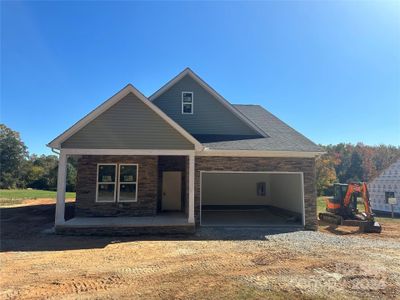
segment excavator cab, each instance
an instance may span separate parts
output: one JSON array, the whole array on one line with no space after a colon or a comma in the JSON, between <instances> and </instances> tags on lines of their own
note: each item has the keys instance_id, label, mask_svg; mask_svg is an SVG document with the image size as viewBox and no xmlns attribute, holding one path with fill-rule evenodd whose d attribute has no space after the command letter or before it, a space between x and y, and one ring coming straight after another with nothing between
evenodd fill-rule
<instances>
[{"instance_id":1,"label":"excavator cab","mask_svg":"<svg viewBox=\"0 0 400 300\"><path fill-rule=\"evenodd\" d=\"M334 194L332 198L328 198L327 200L327 204L326 211L336 214L343 215L344 199L347 191L348 185L346 184L335 183L333 186L333 190Z\"/></svg>"}]
</instances>

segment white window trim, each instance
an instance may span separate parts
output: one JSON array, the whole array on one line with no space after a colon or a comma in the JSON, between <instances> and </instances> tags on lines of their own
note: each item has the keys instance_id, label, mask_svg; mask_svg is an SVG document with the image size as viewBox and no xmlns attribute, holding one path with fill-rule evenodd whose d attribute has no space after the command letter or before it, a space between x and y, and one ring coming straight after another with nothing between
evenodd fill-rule
<instances>
[{"instance_id":1,"label":"white window trim","mask_svg":"<svg viewBox=\"0 0 400 300\"><path fill-rule=\"evenodd\" d=\"M118 174L118 167L116 163L99 163L97 164L96 183L96 197L95 202L102 203L114 203L116 200L117 178ZM115 167L115 178L114 182L100 182L98 181L99 173L99 166L102 165L114 165ZM99 184L114 184L114 197L113 201L109 201L99 200L98 197L98 190Z\"/></svg>"},{"instance_id":2,"label":"white window trim","mask_svg":"<svg viewBox=\"0 0 400 300\"><path fill-rule=\"evenodd\" d=\"M118 164L118 193L117 202L137 202L138 183L139 165L134 163L122 163ZM121 166L136 166L136 181L134 182L120 182L120 170ZM131 200L120 200L120 188L121 184L135 184L135 199Z\"/></svg>"},{"instance_id":3,"label":"white window trim","mask_svg":"<svg viewBox=\"0 0 400 300\"><path fill-rule=\"evenodd\" d=\"M181 110L182 114L184 114L193 115L194 111L194 93L189 91L182 91L181 96ZM184 112L183 106L184 107L183 97L184 93L187 93L192 95L191 109L191 113ZM188 104L187 102L186 104Z\"/></svg>"}]
</instances>

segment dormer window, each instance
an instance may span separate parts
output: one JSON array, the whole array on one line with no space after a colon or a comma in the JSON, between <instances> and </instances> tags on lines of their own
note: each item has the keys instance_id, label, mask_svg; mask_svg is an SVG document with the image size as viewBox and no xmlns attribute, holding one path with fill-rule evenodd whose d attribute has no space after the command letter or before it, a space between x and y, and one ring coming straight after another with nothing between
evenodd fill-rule
<instances>
[{"instance_id":1,"label":"dormer window","mask_svg":"<svg viewBox=\"0 0 400 300\"><path fill-rule=\"evenodd\" d=\"M193 92L182 92L182 114L193 114Z\"/></svg>"}]
</instances>

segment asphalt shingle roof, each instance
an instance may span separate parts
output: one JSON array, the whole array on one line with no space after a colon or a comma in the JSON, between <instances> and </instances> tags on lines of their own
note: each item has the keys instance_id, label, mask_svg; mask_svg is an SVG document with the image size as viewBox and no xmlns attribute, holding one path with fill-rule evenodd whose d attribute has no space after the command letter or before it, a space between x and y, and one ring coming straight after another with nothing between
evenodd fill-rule
<instances>
[{"instance_id":1,"label":"asphalt shingle roof","mask_svg":"<svg viewBox=\"0 0 400 300\"><path fill-rule=\"evenodd\" d=\"M256 138L249 138L233 140L225 140L209 142L203 142L202 144L206 147L212 150L244 150L267 151L288 151L321 152L324 150L323 149L289 126L259 105L238 105L233 105L236 109L265 132L268 137Z\"/></svg>"}]
</instances>

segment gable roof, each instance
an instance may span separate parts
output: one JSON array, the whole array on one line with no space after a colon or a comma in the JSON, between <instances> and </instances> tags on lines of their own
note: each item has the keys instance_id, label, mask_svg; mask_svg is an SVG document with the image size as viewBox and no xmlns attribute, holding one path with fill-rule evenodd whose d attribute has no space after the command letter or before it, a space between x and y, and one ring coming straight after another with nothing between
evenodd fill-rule
<instances>
[{"instance_id":1,"label":"gable roof","mask_svg":"<svg viewBox=\"0 0 400 300\"><path fill-rule=\"evenodd\" d=\"M106 111L121 100L130 93L132 93L153 111L162 119L179 133L190 142L194 145L196 150L199 150L203 148L201 144L197 140L163 112L159 108L153 104L139 91L133 86L133 85L129 84L114 95L84 117L60 135L50 142L47 146L52 148L59 149L61 148L61 144L78 131L88 124L97 117Z\"/></svg>"},{"instance_id":2,"label":"gable roof","mask_svg":"<svg viewBox=\"0 0 400 300\"><path fill-rule=\"evenodd\" d=\"M220 141L205 143L202 144L209 150L243 150L266 151L285 151L308 152L313 152L324 153L323 149L292 128L259 105L234 105L234 107L251 120L260 128L265 132L266 137L253 139L240 139L228 141Z\"/></svg>"},{"instance_id":3,"label":"gable roof","mask_svg":"<svg viewBox=\"0 0 400 300\"><path fill-rule=\"evenodd\" d=\"M248 126L254 130L262 136L267 136L267 134L253 122L244 115L231 104L203 80L189 68L186 68L180 73L168 82L162 87L150 96L148 100L153 101L173 86L183 78L188 75L189 76L209 93L226 108L233 114L241 120Z\"/></svg>"}]
</instances>

